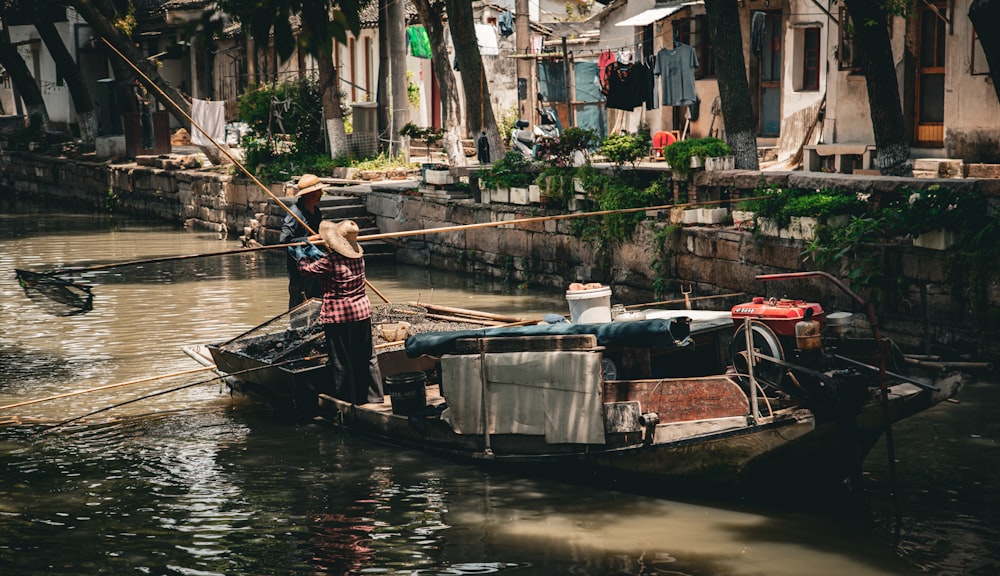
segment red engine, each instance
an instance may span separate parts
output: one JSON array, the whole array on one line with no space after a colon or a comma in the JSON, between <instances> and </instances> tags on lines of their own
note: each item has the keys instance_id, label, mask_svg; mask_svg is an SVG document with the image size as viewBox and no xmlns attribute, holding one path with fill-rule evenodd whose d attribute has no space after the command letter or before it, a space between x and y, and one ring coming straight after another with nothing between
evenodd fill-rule
<instances>
[{"instance_id":1,"label":"red engine","mask_svg":"<svg viewBox=\"0 0 1000 576\"><path fill-rule=\"evenodd\" d=\"M822 328L824 313L820 304L798 300L755 297L751 302L737 305L732 308L731 315L736 327L742 325L744 318L748 316L762 322L780 336L796 337L795 324L805 318L808 310L812 310L812 319L820 323Z\"/></svg>"}]
</instances>

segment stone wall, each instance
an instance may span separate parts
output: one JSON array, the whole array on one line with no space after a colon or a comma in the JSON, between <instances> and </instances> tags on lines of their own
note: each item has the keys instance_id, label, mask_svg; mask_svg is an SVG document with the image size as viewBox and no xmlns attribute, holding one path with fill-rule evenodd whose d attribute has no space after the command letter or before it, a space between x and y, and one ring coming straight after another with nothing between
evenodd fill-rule
<instances>
[{"instance_id":1,"label":"stone wall","mask_svg":"<svg viewBox=\"0 0 1000 576\"><path fill-rule=\"evenodd\" d=\"M571 220L554 220L436 233L398 239L397 259L407 263L494 277L515 286L525 284L563 290L572 282L602 282L613 287L613 303L631 304L681 298L687 290L693 297L741 292L747 295L723 303L727 306L755 295L801 298L820 302L830 311L845 310L857 312L856 319L865 317L851 298L834 284L821 278L765 283L755 280L759 274L813 271L816 267L806 255L806 243L801 240L760 236L728 225L672 227L664 210L638 228L631 242L614 246L602 257L596 248L571 233ZM980 334L975 311L962 295L953 298L953 286L947 276L947 252L917 248L907 239L871 249L880 251L891 294L878 304L882 330L906 349L948 350L993 356L1000 350L997 334ZM474 224L555 215L538 207L449 201L424 197L377 192L367 194L367 207L383 233ZM843 175L788 173L729 173L698 177L700 200L719 193L747 197L763 182L780 186L827 187L853 187L869 194L890 191L904 185L918 188L937 184L981 189L997 198L996 181L952 180L906 180L878 177L862 179ZM1000 321L1000 286L995 276L990 286L989 306L994 333ZM848 269L825 269L848 285ZM657 235L667 236L664 250L657 250Z\"/></svg>"},{"instance_id":2,"label":"stone wall","mask_svg":"<svg viewBox=\"0 0 1000 576\"><path fill-rule=\"evenodd\" d=\"M572 220L550 220L422 235L399 239L398 259L402 262L502 279L512 284L564 290L572 281L601 282L612 286L614 303L630 304L680 298L689 289L693 297L738 292L747 293L727 306L754 295L797 297L820 302L829 310L857 310L848 296L820 278L763 284L754 279L758 274L812 270L816 266L803 256L806 246L801 240L759 236L727 225L671 227L667 211L661 211L641 225L630 242L613 247L604 254L571 232ZM10 152L0 153L0 192L85 203L98 209L142 215L235 237L265 212L269 197L252 183L234 181L230 175L201 170L166 170L129 164L113 165ZM1000 349L995 328L1000 324L1000 286L995 274L991 279L988 311L974 310L948 278L948 253L914 247L902 238L891 245L876 246L893 289L892 298L878 304L882 330L906 348L944 348L993 357ZM449 200L378 190L365 195L367 207L383 233L550 216L557 214L539 207ZM848 187L874 195L906 185L914 188L936 184L975 188L1000 199L1000 180L901 180L882 177L863 178L823 173L757 173L734 171L696 174L698 200L752 195L753 189L763 184L805 187ZM991 333L977 332L978 314L990 314ZM847 270L826 270L847 282ZM657 236L668 239L658 251Z\"/></svg>"},{"instance_id":3,"label":"stone wall","mask_svg":"<svg viewBox=\"0 0 1000 576\"><path fill-rule=\"evenodd\" d=\"M13 190L17 193L71 201L98 209L151 217L189 227L215 231L225 238L238 237L263 209L269 200L265 193L253 184L234 180L231 175L211 171L169 170L131 164L116 165L37 155L27 153L5 151L0 154L0 193Z\"/></svg>"}]
</instances>

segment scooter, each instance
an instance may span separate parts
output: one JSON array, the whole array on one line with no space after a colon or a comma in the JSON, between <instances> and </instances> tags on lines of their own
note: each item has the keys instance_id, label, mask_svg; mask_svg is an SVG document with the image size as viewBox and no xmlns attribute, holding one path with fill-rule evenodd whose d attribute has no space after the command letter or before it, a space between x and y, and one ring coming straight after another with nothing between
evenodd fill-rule
<instances>
[{"instance_id":1,"label":"scooter","mask_svg":"<svg viewBox=\"0 0 1000 576\"><path fill-rule=\"evenodd\" d=\"M558 119L553 108L539 107L537 110L540 116L540 124L536 125L533 130L527 130L530 124L523 120L517 120L511 134L511 141L512 149L521 152L527 159L536 159L535 140L540 137L555 137L560 135L561 131Z\"/></svg>"}]
</instances>

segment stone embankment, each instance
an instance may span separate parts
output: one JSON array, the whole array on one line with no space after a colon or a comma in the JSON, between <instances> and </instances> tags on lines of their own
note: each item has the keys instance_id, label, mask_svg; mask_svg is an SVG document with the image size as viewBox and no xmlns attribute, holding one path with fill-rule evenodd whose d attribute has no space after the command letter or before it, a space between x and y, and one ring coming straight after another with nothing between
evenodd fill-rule
<instances>
[{"instance_id":1,"label":"stone embankment","mask_svg":"<svg viewBox=\"0 0 1000 576\"><path fill-rule=\"evenodd\" d=\"M814 270L802 240L755 235L727 224L682 227L671 223L667 210L652 215L638 229L631 241L601 251L572 233L571 220L551 220L398 238L397 259L403 262L493 277L517 285L531 285L563 290L573 281L602 282L613 287L612 303L631 304L678 298L689 289L693 297L740 292L752 295L804 298L821 302L827 310L858 310L836 286L817 278L764 285L754 279L758 274ZM181 225L217 231L224 238L235 238L266 217L269 198L253 184L210 170L169 170L132 164L113 165L11 152L0 153L0 195L15 192L28 196L85 202L93 207L154 217ZM879 302L881 329L906 349L948 349L981 356L994 356L1000 349L995 327L1000 324L1000 287L995 276L990 279L987 310L973 306L948 276L948 252L916 247L907 239L871 249L881 251L882 272L894 280L893 302ZM537 206L478 203L373 187L371 191L346 192L361 195L380 232L386 233L539 217L555 214ZM980 191L1000 199L1000 180L909 180L816 173L728 171L698 174L694 180L699 200L747 197L756 189L769 184L814 189L836 187L871 193L892 191L904 185L914 188L939 185ZM985 313L992 331L984 334L980 318ZM847 269L826 270L847 281ZM280 185L272 191L282 197Z\"/></svg>"}]
</instances>

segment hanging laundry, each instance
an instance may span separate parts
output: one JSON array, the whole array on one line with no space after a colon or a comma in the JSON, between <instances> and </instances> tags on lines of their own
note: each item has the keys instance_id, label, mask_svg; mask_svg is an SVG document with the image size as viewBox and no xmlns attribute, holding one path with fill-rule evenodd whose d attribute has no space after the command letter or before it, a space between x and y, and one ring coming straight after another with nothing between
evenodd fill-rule
<instances>
[{"instance_id":1,"label":"hanging laundry","mask_svg":"<svg viewBox=\"0 0 1000 576\"><path fill-rule=\"evenodd\" d=\"M598 76L600 88L603 94L607 95L608 89L607 69L610 64L616 61L614 53L609 50L605 50L600 53L598 60L599 75Z\"/></svg>"},{"instance_id":2,"label":"hanging laundry","mask_svg":"<svg viewBox=\"0 0 1000 576\"><path fill-rule=\"evenodd\" d=\"M477 40L481 56L495 56L499 55L498 41L495 28L489 24L476 23L475 26Z\"/></svg>"},{"instance_id":3,"label":"hanging laundry","mask_svg":"<svg viewBox=\"0 0 1000 576\"><path fill-rule=\"evenodd\" d=\"M539 92L545 101L566 101L566 85L563 64L561 60L542 59L538 61L537 69L538 87Z\"/></svg>"},{"instance_id":4,"label":"hanging laundry","mask_svg":"<svg viewBox=\"0 0 1000 576\"><path fill-rule=\"evenodd\" d=\"M499 14L498 21L498 30L500 35L506 38L514 33L513 15L510 11L504 10Z\"/></svg>"},{"instance_id":5,"label":"hanging laundry","mask_svg":"<svg viewBox=\"0 0 1000 576\"><path fill-rule=\"evenodd\" d=\"M759 11L752 12L750 39L751 51L755 54L759 55L762 53L765 41L766 13Z\"/></svg>"},{"instance_id":6,"label":"hanging laundry","mask_svg":"<svg viewBox=\"0 0 1000 576\"><path fill-rule=\"evenodd\" d=\"M192 99L191 116L193 121L207 132L207 137L200 129L194 128L191 137L191 144L199 146L213 146L212 139L218 142L224 141L225 133L225 101L209 101L197 99Z\"/></svg>"},{"instance_id":7,"label":"hanging laundry","mask_svg":"<svg viewBox=\"0 0 1000 576\"><path fill-rule=\"evenodd\" d=\"M414 57L421 58L430 59L432 55L430 44L429 37L423 25L408 26L406 38L410 48L410 52Z\"/></svg>"},{"instance_id":8,"label":"hanging laundry","mask_svg":"<svg viewBox=\"0 0 1000 576\"><path fill-rule=\"evenodd\" d=\"M673 49L662 49L657 53L654 73L660 76L661 99L660 106L684 106L692 104L696 100L694 72L698 65L697 55L692 47L683 43L675 42Z\"/></svg>"},{"instance_id":9,"label":"hanging laundry","mask_svg":"<svg viewBox=\"0 0 1000 576\"><path fill-rule=\"evenodd\" d=\"M634 73L636 77L636 88L641 98L640 104L645 104L645 110L653 110L659 107L655 82L655 57L651 56L644 59L642 63L635 65Z\"/></svg>"},{"instance_id":10,"label":"hanging laundry","mask_svg":"<svg viewBox=\"0 0 1000 576\"><path fill-rule=\"evenodd\" d=\"M644 102L645 94L645 80L639 67L616 61L607 66L607 87L606 104L608 108L630 111Z\"/></svg>"}]
</instances>

